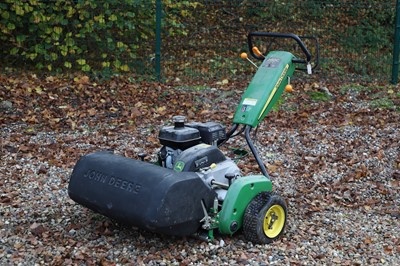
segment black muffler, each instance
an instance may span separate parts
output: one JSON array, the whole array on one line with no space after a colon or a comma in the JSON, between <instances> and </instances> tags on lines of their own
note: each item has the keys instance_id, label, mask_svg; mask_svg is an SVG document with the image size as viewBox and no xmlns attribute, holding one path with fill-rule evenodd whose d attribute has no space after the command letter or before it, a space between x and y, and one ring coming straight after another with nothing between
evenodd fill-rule
<instances>
[{"instance_id":1,"label":"black muffler","mask_svg":"<svg viewBox=\"0 0 400 266\"><path fill-rule=\"evenodd\" d=\"M78 203L95 211L120 222L158 233L181 236L194 234L201 227L200 221L205 215L202 206L202 200L207 209L211 208L216 195L214 191L194 172L178 172L152 164L116 155L111 152L106 151L84 155L76 164L72 173L68 189L69 196Z\"/></svg>"}]
</instances>

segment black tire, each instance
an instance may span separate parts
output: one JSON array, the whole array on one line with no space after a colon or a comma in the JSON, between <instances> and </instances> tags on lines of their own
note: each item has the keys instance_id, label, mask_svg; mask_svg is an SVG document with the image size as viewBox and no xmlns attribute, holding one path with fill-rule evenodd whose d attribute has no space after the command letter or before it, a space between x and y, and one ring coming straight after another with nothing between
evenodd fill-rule
<instances>
[{"instance_id":1,"label":"black tire","mask_svg":"<svg viewBox=\"0 0 400 266\"><path fill-rule=\"evenodd\" d=\"M243 221L243 232L246 239L254 243L263 244L270 243L279 238L282 234L286 225L287 209L286 203L280 195L272 192L262 192L255 196L246 208Z\"/></svg>"}]
</instances>

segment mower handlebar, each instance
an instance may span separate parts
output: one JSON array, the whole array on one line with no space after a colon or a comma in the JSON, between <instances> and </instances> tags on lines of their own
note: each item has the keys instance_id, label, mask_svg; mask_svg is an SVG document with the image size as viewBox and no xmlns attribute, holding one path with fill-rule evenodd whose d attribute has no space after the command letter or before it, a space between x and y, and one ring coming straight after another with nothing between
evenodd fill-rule
<instances>
[{"instance_id":1,"label":"mower handlebar","mask_svg":"<svg viewBox=\"0 0 400 266\"><path fill-rule=\"evenodd\" d=\"M283 33L263 32L250 32L248 35L248 44L250 53L253 57L257 59L261 60L265 59L263 57L258 55L253 52L253 46L252 37L261 37L282 38L287 38L294 39L298 44L305 55L307 59L306 60L302 59L294 59L293 62L296 63L303 63L308 64L311 60L311 54L305 46L305 45L300 38L300 37L294 34L290 33Z\"/></svg>"}]
</instances>

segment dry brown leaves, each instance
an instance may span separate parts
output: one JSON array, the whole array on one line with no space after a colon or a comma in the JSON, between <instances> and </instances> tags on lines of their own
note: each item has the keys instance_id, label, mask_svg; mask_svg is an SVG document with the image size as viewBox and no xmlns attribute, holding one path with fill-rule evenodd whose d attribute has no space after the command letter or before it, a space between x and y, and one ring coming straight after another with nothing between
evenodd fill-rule
<instances>
[{"instance_id":1,"label":"dry brown leaves","mask_svg":"<svg viewBox=\"0 0 400 266\"><path fill-rule=\"evenodd\" d=\"M114 149L121 154L133 157L143 150L152 155L159 149L157 134L160 127L169 122L172 115L186 115L190 121L220 121L228 127L246 82L236 82L223 85L213 84L206 85L170 83L130 82L128 78L118 78L99 84L84 76L70 79L54 77L39 78L34 75L12 76L0 75L0 115L1 134L0 153L2 161L0 168L0 237L1 241L0 262L18 264L30 259L34 262L57 265L84 264L91 265L144 264L172 262L183 265L196 264L249 264L263 261L282 264L340 264L344 265L387 264L399 262L400 242L392 232L398 230L400 177L399 91L397 87L367 84L368 90L340 90L344 84L323 84L335 97L323 100L313 98L321 85L297 82L294 93L288 96L278 112L271 112L259 129L258 148L273 179L274 186L285 196L289 205L289 224L284 238L272 246L255 246L244 243L240 235L234 238L224 237L225 245L205 244L186 239L164 238L136 230L125 229L78 206L68 198L65 193L72 167L81 155L99 149ZM250 156L238 163L244 174L260 172L255 162ZM397 105L397 109L373 105L376 95L383 92L384 97ZM244 145L238 141L228 145Z\"/></svg>"}]
</instances>

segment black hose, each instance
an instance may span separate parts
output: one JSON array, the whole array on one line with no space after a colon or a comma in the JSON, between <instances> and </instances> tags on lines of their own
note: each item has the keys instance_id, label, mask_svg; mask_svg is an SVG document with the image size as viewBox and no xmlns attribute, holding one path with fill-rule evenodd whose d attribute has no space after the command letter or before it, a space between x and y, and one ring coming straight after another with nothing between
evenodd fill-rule
<instances>
[{"instance_id":1,"label":"black hose","mask_svg":"<svg viewBox=\"0 0 400 266\"><path fill-rule=\"evenodd\" d=\"M217 147L218 145L218 147L226 143L232 136L237 129L238 128L238 124L234 124L230 130L226 133L226 138L219 143L218 143Z\"/></svg>"},{"instance_id":2,"label":"black hose","mask_svg":"<svg viewBox=\"0 0 400 266\"><path fill-rule=\"evenodd\" d=\"M231 138L235 137L243 133L246 127L246 125L244 125L240 131L235 134L231 136Z\"/></svg>"}]
</instances>

